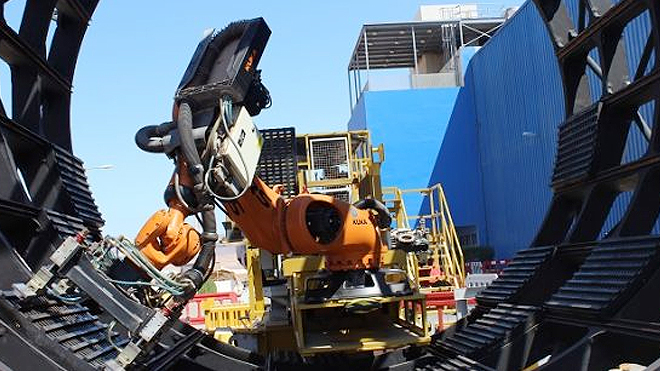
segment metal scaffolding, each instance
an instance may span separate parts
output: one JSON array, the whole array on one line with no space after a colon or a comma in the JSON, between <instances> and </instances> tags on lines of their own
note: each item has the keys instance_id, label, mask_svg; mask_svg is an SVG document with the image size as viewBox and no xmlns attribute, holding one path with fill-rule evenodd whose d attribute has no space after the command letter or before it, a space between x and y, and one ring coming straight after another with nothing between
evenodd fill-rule
<instances>
[{"instance_id":1,"label":"metal scaffolding","mask_svg":"<svg viewBox=\"0 0 660 371\"><path fill-rule=\"evenodd\" d=\"M441 21L417 21L397 23L365 24L361 29L348 65L349 98L351 111L364 90L379 90L371 80L374 71L389 69L407 69L408 81L397 87L398 89L452 86L461 86L463 82L459 50L465 46L481 46L499 29L505 20L504 16L467 19L459 18Z\"/></svg>"}]
</instances>

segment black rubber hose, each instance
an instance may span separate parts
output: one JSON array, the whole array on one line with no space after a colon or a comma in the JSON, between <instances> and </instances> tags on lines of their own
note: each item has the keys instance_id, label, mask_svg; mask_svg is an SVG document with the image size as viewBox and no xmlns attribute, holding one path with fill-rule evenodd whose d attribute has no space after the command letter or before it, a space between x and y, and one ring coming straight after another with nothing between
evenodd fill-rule
<instances>
[{"instance_id":1,"label":"black rubber hose","mask_svg":"<svg viewBox=\"0 0 660 371\"><path fill-rule=\"evenodd\" d=\"M193 190L198 201L202 209L202 230L201 241L202 245L201 250L192 268L183 274L184 276L192 281L197 290L203 284L212 268L211 265L215 256L215 245L218 238L216 231L216 223L214 209L214 204L211 197L204 191L203 174L204 169L198 152L196 148L192 131L192 123L193 119L192 110L188 102L184 101L180 103L177 119L177 128L179 132L181 142L180 149L194 182Z\"/></svg>"},{"instance_id":2,"label":"black rubber hose","mask_svg":"<svg viewBox=\"0 0 660 371\"><path fill-rule=\"evenodd\" d=\"M202 212L202 224L203 232L201 237L202 243L202 248L192 268L202 272L205 277L212 267L208 267L215 256L215 244L218 238L216 231L216 222L214 210L206 210Z\"/></svg>"},{"instance_id":3,"label":"black rubber hose","mask_svg":"<svg viewBox=\"0 0 660 371\"><path fill-rule=\"evenodd\" d=\"M162 137L169 133L171 129L175 126L174 122L169 122L158 125L152 125L141 128L135 135L135 141L138 147L146 152L157 153L163 153L165 149L163 144Z\"/></svg>"},{"instance_id":4,"label":"black rubber hose","mask_svg":"<svg viewBox=\"0 0 660 371\"><path fill-rule=\"evenodd\" d=\"M180 138L180 148L188 167L190 173L193 178L196 188L199 184L202 188L195 191L197 193L201 193L203 189L203 168L199 154L196 147L192 131L193 117L192 110L189 103L185 101L180 103L176 122Z\"/></svg>"},{"instance_id":5,"label":"black rubber hose","mask_svg":"<svg viewBox=\"0 0 660 371\"><path fill-rule=\"evenodd\" d=\"M355 203L354 206L360 209L371 209L376 211L378 215L378 227L382 229L389 228L391 224L392 219L388 209L384 204L377 200L372 198L366 198Z\"/></svg>"}]
</instances>

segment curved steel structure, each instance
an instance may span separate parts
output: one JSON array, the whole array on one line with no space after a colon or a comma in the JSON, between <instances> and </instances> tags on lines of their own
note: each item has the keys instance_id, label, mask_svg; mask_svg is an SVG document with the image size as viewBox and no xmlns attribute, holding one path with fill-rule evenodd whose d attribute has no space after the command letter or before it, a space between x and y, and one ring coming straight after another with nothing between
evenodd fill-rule
<instances>
[{"instance_id":1,"label":"curved steel structure","mask_svg":"<svg viewBox=\"0 0 660 371\"><path fill-rule=\"evenodd\" d=\"M84 228L89 229L91 238L99 237L104 222L89 189L82 161L73 155L70 132L70 113L71 85L80 46L91 16L99 0L27 0L19 30L12 29L3 18L0 24L0 56L11 70L11 110L0 101L0 294L14 283L26 281L47 259L66 237L74 235ZM89 370L102 368L106 361L117 357L116 347L127 343L125 335L109 328L110 319L98 307L41 299L26 306L9 296L0 296L0 369L27 370ZM145 368L155 370L184 368L194 370L234 369L251 370L263 365L263 360L255 354L222 344L182 323L176 325L161 338ZM54 28L48 50L46 44L49 28Z\"/></svg>"},{"instance_id":2,"label":"curved steel structure","mask_svg":"<svg viewBox=\"0 0 660 371\"><path fill-rule=\"evenodd\" d=\"M656 299L660 281L660 239L652 233L660 212L660 30L660 3L656 0L592 0L535 0L555 43L557 57L564 83L566 118L559 128L557 157L552 182L554 195L548 214L530 248L520 252L497 281L479 295L477 309L453 327L435 337L429 348L400 350L376 357L373 369L418 370L518 370L533 366L540 370L604 370L629 362L660 368L660 301ZM97 0L28 0L19 31L12 30L4 21L0 23L0 57L10 66L12 78L12 115L0 104L0 289L8 289L12 282L25 281L64 238L85 227L97 235L103 222L89 190L81 161L71 154L69 115L72 76L81 41ZM45 301L28 309L5 299L0 300L0 368L91 369L116 356L116 349L108 342L107 317L86 307ZM147 368L234 369L279 368L278 363L220 344L181 324L164 336ZM631 75L625 52L624 29L641 17L648 19L652 28ZM631 159L624 155L631 130L645 137L649 146L642 157ZM604 230L610 210L622 194L629 202L625 213L612 229ZM55 23L55 36L46 55L46 34ZM640 107L654 111L651 116L640 114ZM118 344L123 341L121 334L110 334ZM594 90L594 76L601 84Z\"/></svg>"},{"instance_id":3,"label":"curved steel structure","mask_svg":"<svg viewBox=\"0 0 660 371\"><path fill-rule=\"evenodd\" d=\"M660 238L652 233L660 211L660 71L660 2L654 0L591 0L534 0L554 41L564 87L566 110L565 120L559 127L557 152L552 182L554 194L548 213L529 249L520 251L501 276L479 296L477 308L466 318L434 339L426 354L419 358L397 365L394 369L424 369L519 370L529 368L541 370L596 370L617 369L621 363L636 363L654 369L660 368L660 302L654 298L660 285ZM637 66L627 65L636 58L626 58L625 32L641 22L649 23L651 30L639 53ZM626 152L626 143L635 135L645 137L647 147L642 156L634 159ZM609 230L606 222L617 199L629 202L623 217Z\"/></svg>"},{"instance_id":4,"label":"curved steel structure","mask_svg":"<svg viewBox=\"0 0 660 371\"><path fill-rule=\"evenodd\" d=\"M71 153L70 114L71 85L80 46L90 18L97 4L95 0L27 0L19 30L13 30L3 18L0 24L0 56L11 70L11 110L0 101L0 205L0 288L5 288L19 277L40 266L44 258L48 256L61 237L70 235L83 226L97 235L104 222L92 197L81 161ZM46 54L46 41L49 28L54 28L52 41Z\"/></svg>"}]
</instances>

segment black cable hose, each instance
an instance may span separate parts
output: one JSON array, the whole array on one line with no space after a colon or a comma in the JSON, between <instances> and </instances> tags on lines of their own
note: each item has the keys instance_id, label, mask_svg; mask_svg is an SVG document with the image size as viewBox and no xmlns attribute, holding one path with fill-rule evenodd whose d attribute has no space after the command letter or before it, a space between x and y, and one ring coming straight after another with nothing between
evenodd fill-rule
<instances>
[{"instance_id":1,"label":"black cable hose","mask_svg":"<svg viewBox=\"0 0 660 371\"><path fill-rule=\"evenodd\" d=\"M180 149L188 166L189 171L194 180L195 186L199 185L203 185L203 166L197 149L195 143L192 131L193 125L193 118L192 109L189 102L185 101L179 102L179 108L176 121L180 139Z\"/></svg>"},{"instance_id":2,"label":"black cable hose","mask_svg":"<svg viewBox=\"0 0 660 371\"><path fill-rule=\"evenodd\" d=\"M182 101L180 104L176 122L180 137L181 143L180 148L181 154L188 165L188 170L194 182L193 190L202 210L202 227L203 231L201 236L202 248L192 268L185 272L184 276L192 281L197 290L209 276L215 256L215 245L218 238L216 231L216 223L213 199L204 191L203 174L203 166L193 138L192 129L192 124L193 118L191 106L188 102Z\"/></svg>"},{"instance_id":3,"label":"black cable hose","mask_svg":"<svg viewBox=\"0 0 660 371\"><path fill-rule=\"evenodd\" d=\"M378 227L382 229L389 228L392 220L392 218L387 208L384 204L377 200L372 198L366 198L355 203L354 206L359 209L371 209L376 211L378 215Z\"/></svg>"},{"instance_id":4,"label":"black cable hose","mask_svg":"<svg viewBox=\"0 0 660 371\"><path fill-rule=\"evenodd\" d=\"M162 124L146 126L140 129L135 136L135 142L138 147L146 152L157 153L163 153L165 149L163 144L162 137L169 133L170 130L175 126L175 122L167 122Z\"/></svg>"}]
</instances>

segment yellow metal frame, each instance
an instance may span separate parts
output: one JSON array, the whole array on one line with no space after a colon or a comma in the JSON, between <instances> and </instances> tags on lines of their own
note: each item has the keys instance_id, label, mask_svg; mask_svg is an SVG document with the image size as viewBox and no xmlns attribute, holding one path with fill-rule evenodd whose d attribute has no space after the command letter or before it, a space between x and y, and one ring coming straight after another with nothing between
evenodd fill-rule
<instances>
[{"instance_id":1,"label":"yellow metal frame","mask_svg":"<svg viewBox=\"0 0 660 371\"><path fill-rule=\"evenodd\" d=\"M390 297L366 298L380 303L381 309L365 315L370 321L358 321L357 326L345 328L329 337L314 331L321 322L318 317L343 323L345 319L344 308L359 299L332 300L324 303L312 304L303 302L306 278L324 268L324 259L319 256L295 256L285 258L282 262L282 272L289 282L290 294L291 324L273 324L261 321L265 311L259 249L248 248L246 253L250 299L251 303L211 308L207 310L207 329L211 331L220 328L229 328L235 332L248 333L257 337L260 351L264 353L273 349L288 349L293 345L303 356L326 352L346 352L375 351L411 345L424 345L430 342L425 295L419 293L418 269L417 256L398 250L388 250L383 257L383 267L397 267L405 270L414 289L414 294L402 297ZM348 131L342 132L299 136L298 140L303 138L308 149L305 160L298 163L299 168L298 177L300 188L312 187L351 186L352 202L368 197L383 200L380 176L381 165L385 158L383 144L372 148L369 131ZM345 137L349 150L349 176L344 179L310 181L305 175L311 164L310 140L320 138L332 138ZM408 217L402 204L403 215L396 219L407 222ZM378 325L372 323L371 319L378 319ZM225 333L220 338L227 338Z\"/></svg>"},{"instance_id":2,"label":"yellow metal frame","mask_svg":"<svg viewBox=\"0 0 660 371\"><path fill-rule=\"evenodd\" d=\"M355 300L348 299L334 300L317 304L304 303L300 297L292 297L292 313L294 332L299 351L303 356L321 353L334 352L349 352L376 351L397 348L409 345L426 345L431 341L427 323L425 295L417 293L413 295L401 297L391 297L369 298L380 303L384 307L377 312L363 315L370 321L361 321L367 325L381 310L389 313L390 320L388 324L370 328L357 328L353 327L344 329L337 328L335 332L309 330L317 321L306 320L309 318L322 318L322 322L337 320L337 313Z\"/></svg>"},{"instance_id":3,"label":"yellow metal frame","mask_svg":"<svg viewBox=\"0 0 660 371\"><path fill-rule=\"evenodd\" d=\"M370 197L381 200L382 196L380 177L380 168L384 158L384 148L382 144L377 147L372 147L369 130L337 132L314 134L305 134L297 136L297 140L304 140L307 149L304 160L298 162L298 182L301 192L304 187L310 188L317 187L350 187L352 196L351 202L355 202L366 197ZM311 169L311 150L310 141L317 139L330 139L333 138L346 138L348 150L349 175L345 178L315 181L307 178L307 171Z\"/></svg>"},{"instance_id":4,"label":"yellow metal frame","mask_svg":"<svg viewBox=\"0 0 660 371\"><path fill-rule=\"evenodd\" d=\"M341 309L359 299L343 299L311 304L304 302L305 284L306 278L324 268L324 259L319 256L294 256L283 261L282 272L289 281L291 293L291 316L293 323L293 329L298 349L302 355L308 355L326 352L348 351L352 352L390 349L412 344L423 345L430 341L425 308L425 295L417 293L402 297L380 297L367 299L380 303L390 315L387 325L371 330L367 329L349 328L345 334L323 335L310 330L317 321L308 320L307 317L322 318L326 321L337 320L341 325L341 318L332 309ZM417 271L409 271L417 268L416 260L411 261L411 256L400 250L388 250L383 257L383 267L396 267L406 270L417 288L416 279Z\"/></svg>"},{"instance_id":5,"label":"yellow metal frame","mask_svg":"<svg viewBox=\"0 0 660 371\"><path fill-rule=\"evenodd\" d=\"M440 262L446 276L451 282L454 287L464 287L465 281L465 268L463 251L453 221L448 203L442 186L438 183L429 188L409 189L403 190L396 187L383 187L383 200L394 214L398 228L410 228L409 220L421 220L430 221L430 246L433 251L435 261ZM423 197L423 203L428 203L430 212L425 215L409 215L405 209L404 194L416 194Z\"/></svg>"},{"instance_id":6,"label":"yellow metal frame","mask_svg":"<svg viewBox=\"0 0 660 371\"><path fill-rule=\"evenodd\" d=\"M412 193L416 190L408 190L404 191L397 187L383 187L383 202L389 205L390 211L394 213L394 215L397 228L410 228L409 219L405 205L405 202L403 197L404 193ZM386 196L392 196L390 197L384 197Z\"/></svg>"},{"instance_id":7,"label":"yellow metal frame","mask_svg":"<svg viewBox=\"0 0 660 371\"><path fill-rule=\"evenodd\" d=\"M217 329L226 328L233 328L248 327L252 326L252 322L249 304L224 304L219 306L213 306L205 311L205 326L207 331L213 332Z\"/></svg>"},{"instance_id":8,"label":"yellow metal frame","mask_svg":"<svg viewBox=\"0 0 660 371\"><path fill-rule=\"evenodd\" d=\"M426 311L421 309L426 307L425 295L418 293L402 297L387 297L367 298L371 301L377 301L382 307L379 312L366 314L372 320L374 315L381 314L380 318L384 325L375 327L350 328L344 333L327 336L327 332L314 332L315 321L309 321L310 315L340 322L344 320L343 308L359 299L332 300L324 303L312 304L304 302L305 279L324 267L324 259L320 256L296 256L285 259L282 266L283 274L289 281L291 291L290 302L292 323L284 326L282 324L271 326L267 323L260 322L264 312L263 291L261 279L258 249L247 248L250 300L250 304L237 304L214 306L206 310L205 321L207 331L216 333L217 339L227 341L230 337L229 333L220 331L226 329L236 332L252 334L257 337L260 351L264 354L273 349L288 349L292 346L303 355L309 355L327 352L354 352L384 350L410 345L424 345L430 343L430 337ZM406 270L411 268L410 255L400 250L388 250L383 257L384 267L398 267ZM361 321L367 325L371 321Z\"/></svg>"},{"instance_id":9,"label":"yellow metal frame","mask_svg":"<svg viewBox=\"0 0 660 371\"><path fill-rule=\"evenodd\" d=\"M265 312L265 305L264 301L260 259L260 250L256 248L248 247L246 251L246 255L248 276L248 285L250 301L246 304L229 304L215 305L212 299L210 303L202 302L201 307L205 314L205 327L208 332L213 332L217 329L229 329L250 328L257 322L262 320Z\"/></svg>"},{"instance_id":10,"label":"yellow metal frame","mask_svg":"<svg viewBox=\"0 0 660 371\"><path fill-rule=\"evenodd\" d=\"M261 319L265 312L265 307L263 291L263 284L262 279L260 258L261 256L261 252L258 248L248 247L246 250L246 262L248 274L250 305L251 316L254 320Z\"/></svg>"}]
</instances>

